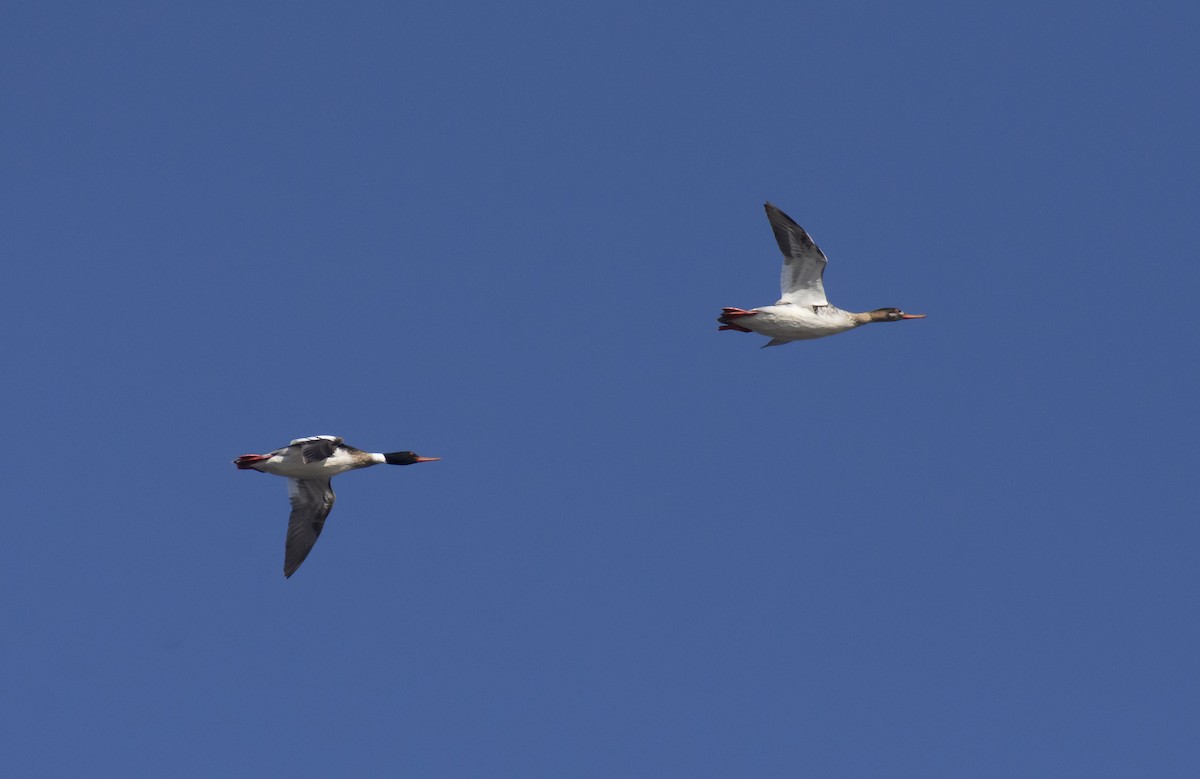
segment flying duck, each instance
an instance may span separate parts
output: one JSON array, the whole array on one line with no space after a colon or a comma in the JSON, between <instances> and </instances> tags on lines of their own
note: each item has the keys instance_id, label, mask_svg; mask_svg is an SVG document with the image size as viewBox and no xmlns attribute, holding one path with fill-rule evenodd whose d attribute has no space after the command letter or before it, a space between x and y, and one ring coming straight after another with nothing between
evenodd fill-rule
<instances>
[{"instance_id":1,"label":"flying duck","mask_svg":"<svg viewBox=\"0 0 1200 779\"><path fill-rule=\"evenodd\" d=\"M372 453L349 446L339 437L321 435L295 439L289 445L266 454L245 454L232 461L239 468L287 477L291 509L285 548L284 576L289 578L299 567L311 550L335 501L335 495L331 485L331 478L344 472L380 464L405 465L440 460L436 457L421 457L412 452Z\"/></svg>"},{"instance_id":2,"label":"flying duck","mask_svg":"<svg viewBox=\"0 0 1200 779\"><path fill-rule=\"evenodd\" d=\"M907 314L896 308L884 308L862 313L847 312L830 304L825 295L822 278L827 262L825 255L805 231L780 209L768 202L765 206L767 216L784 257L781 276L781 298L773 305L747 310L726 307L717 321L721 323L719 330L734 330L744 332L756 332L772 338L763 348L800 340L815 339L843 332L870 323L925 318L925 314Z\"/></svg>"}]
</instances>

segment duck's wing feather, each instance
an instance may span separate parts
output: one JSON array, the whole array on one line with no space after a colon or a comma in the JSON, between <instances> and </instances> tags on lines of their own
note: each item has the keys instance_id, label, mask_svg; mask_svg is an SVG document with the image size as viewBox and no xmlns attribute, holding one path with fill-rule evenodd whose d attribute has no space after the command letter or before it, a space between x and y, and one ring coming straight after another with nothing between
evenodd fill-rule
<instances>
[{"instance_id":1,"label":"duck's wing feather","mask_svg":"<svg viewBox=\"0 0 1200 779\"><path fill-rule=\"evenodd\" d=\"M303 463L309 463L322 461L330 457L338 447L343 444L343 439L339 437L322 435L296 439L291 442L289 446L300 446Z\"/></svg>"},{"instance_id":2,"label":"duck's wing feather","mask_svg":"<svg viewBox=\"0 0 1200 779\"><path fill-rule=\"evenodd\" d=\"M768 202L765 206L767 216L784 257L781 275L781 298L776 304L793 304L811 306L828 305L823 285L823 273L827 264L827 258L804 229L797 224L781 210Z\"/></svg>"},{"instance_id":3,"label":"duck's wing feather","mask_svg":"<svg viewBox=\"0 0 1200 779\"><path fill-rule=\"evenodd\" d=\"M288 489L292 510L290 515L285 548L284 575L288 578L295 572L310 552L322 530L325 521L335 501L330 479L289 479Z\"/></svg>"}]
</instances>

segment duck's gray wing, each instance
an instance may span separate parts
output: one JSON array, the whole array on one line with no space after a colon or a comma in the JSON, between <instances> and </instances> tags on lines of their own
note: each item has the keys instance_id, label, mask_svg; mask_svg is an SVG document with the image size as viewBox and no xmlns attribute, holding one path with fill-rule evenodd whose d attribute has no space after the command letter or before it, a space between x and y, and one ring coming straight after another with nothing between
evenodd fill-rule
<instances>
[{"instance_id":1,"label":"duck's gray wing","mask_svg":"<svg viewBox=\"0 0 1200 779\"><path fill-rule=\"evenodd\" d=\"M285 548L284 575L288 578L295 572L310 552L322 530L325 521L335 501L330 479L289 479L288 487L292 510L290 515Z\"/></svg>"},{"instance_id":2,"label":"duck's gray wing","mask_svg":"<svg viewBox=\"0 0 1200 779\"><path fill-rule=\"evenodd\" d=\"M811 306L828 305L823 285L823 273L827 263L825 255L806 232L781 210L768 202L765 206L766 213L784 258L781 274L781 298L776 304L793 304Z\"/></svg>"}]
</instances>

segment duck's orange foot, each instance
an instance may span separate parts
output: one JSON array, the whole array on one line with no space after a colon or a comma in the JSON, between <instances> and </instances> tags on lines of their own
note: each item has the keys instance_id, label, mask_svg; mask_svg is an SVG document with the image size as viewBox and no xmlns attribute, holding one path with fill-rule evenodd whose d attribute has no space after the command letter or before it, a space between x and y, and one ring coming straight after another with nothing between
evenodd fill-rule
<instances>
[{"instance_id":1,"label":"duck's orange foot","mask_svg":"<svg viewBox=\"0 0 1200 779\"><path fill-rule=\"evenodd\" d=\"M758 314L760 312L754 311L750 311L732 307L724 307L723 312L722 319L727 318L733 318L745 316L753 316Z\"/></svg>"},{"instance_id":2,"label":"duck's orange foot","mask_svg":"<svg viewBox=\"0 0 1200 779\"><path fill-rule=\"evenodd\" d=\"M758 311L749 311L738 308L729 307L725 307L722 314L717 321L722 325L718 330L734 330L742 332L754 332L749 329L734 323L734 318L757 315Z\"/></svg>"}]
</instances>

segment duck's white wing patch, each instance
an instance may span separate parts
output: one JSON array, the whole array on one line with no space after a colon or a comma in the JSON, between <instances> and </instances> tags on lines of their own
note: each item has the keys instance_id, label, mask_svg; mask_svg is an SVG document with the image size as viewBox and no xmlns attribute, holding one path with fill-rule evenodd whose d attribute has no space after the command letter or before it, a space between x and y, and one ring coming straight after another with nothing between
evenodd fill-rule
<instances>
[{"instance_id":1,"label":"duck's white wing patch","mask_svg":"<svg viewBox=\"0 0 1200 779\"><path fill-rule=\"evenodd\" d=\"M292 441L288 444L294 446L311 442L324 441L330 441L339 444L343 443L343 439L340 437L325 435L314 436L299 438Z\"/></svg>"},{"instance_id":2,"label":"duck's white wing patch","mask_svg":"<svg viewBox=\"0 0 1200 779\"><path fill-rule=\"evenodd\" d=\"M335 501L330 479L288 479L288 487L292 510L290 515L285 548L284 575L288 578L293 574L308 555L320 534L326 519Z\"/></svg>"},{"instance_id":3,"label":"duck's white wing patch","mask_svg":"<svg viewBox=\"0 0 1200 779\"><path fill-rule=\"evenodd\" d=\"M823 273L827 263L825 255L806 232L782 211L770 203L765 203L765 209L778 244L785 257L781 273L781 298L776 304L793 304L809 306L828 305L823 285Z\"/></svg>"}]
</instances>

